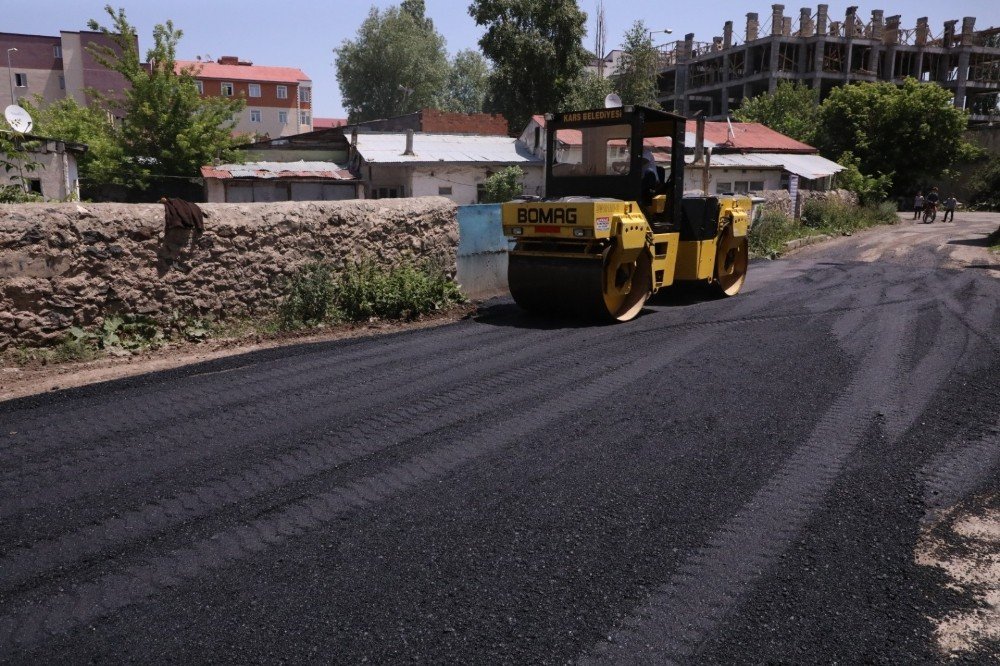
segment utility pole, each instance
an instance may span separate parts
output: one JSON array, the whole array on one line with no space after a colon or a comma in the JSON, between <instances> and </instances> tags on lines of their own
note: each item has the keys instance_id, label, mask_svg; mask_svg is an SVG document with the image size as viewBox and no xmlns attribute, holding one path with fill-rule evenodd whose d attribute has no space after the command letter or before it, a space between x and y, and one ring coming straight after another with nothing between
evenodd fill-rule
<instances>
[{"instance_id":1,"label":"utility pole","mask_svg":"<svg viewBox=\"0 0 1000 666\"><path fill-rule=\"evenodd\" d=\"M11 59L10 55L12 51L16 52L19 50L14 47L7 49L8 73L8 77L10 86L11 100L11 104L16 104L17 102L14 91L14 87L11 63Z\"/></svg>"},{"instance_id":2,"label":"utility pole","mask_svg":"<svg viewBox=\"0 0 1000 666\"><path fill-rule=\"evenodd\" d=\"M597 73L599 77L603 78L605 65L606 31L605 17L603 0L599 0L596 14L597 18L595 49L595 54L597 58Z\"/></svg>"}]
</instances>

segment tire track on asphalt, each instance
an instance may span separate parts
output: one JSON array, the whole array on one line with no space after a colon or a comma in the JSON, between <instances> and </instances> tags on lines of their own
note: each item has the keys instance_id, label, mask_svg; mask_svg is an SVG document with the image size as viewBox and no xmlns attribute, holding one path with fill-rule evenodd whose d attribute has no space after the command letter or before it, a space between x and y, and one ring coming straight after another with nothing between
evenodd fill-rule
<instances>
[{"instance_id":1,"label":"tire track on asphalt","mask_svg":"<svg viewBox=\"0 0 1000 666\"><path fill-rule=\"evenodd\" d=\"M907 341L899 336L911 314L901 310L896 320L889 311L882 311L880 319L872 325L871 347L859 360L857 373L844 394L825 412L811 435L764 488L718 530L712 540L678 564L676 573L604 640L579 660L584 664L663 664L691 661L703 639L739 601L741 596L760 578L821 503L864 434L879 417L879 410L905 386Z\"/></svg>"},{"instance_id":2,"label":"tire track on asphalt","mask_svg":"<svg viewBox=\"0 0 1000 666\"><path fill-rule=\"evenodd\" d=\"M672 340L669 349L655 347L635 359L612 367L603 373L594 373L592 364L581 365L581 374L566 391L554 397L541 390L543 397L500 428L490 425L473 434L456 435L456 441L441 445L385 469L327 491L296 500L244 525L222 530L213 536L125 569L122 573L106 575L34 603L25 603L0 618L0 654L39 641L49 634L60 634L96 621L124 607L140 602L176 585L188 584L212 571L250 557L331 522L343 514L377 504L428 481L445 476L470 463L518 443L534 431L603 404L611 394L671 365L678 358L712 342L695 332ZM534 385L548 381L536 372Z\"/></svg>"},{"instance_id":3,"label":"tire track on asphalt","mask_svg":"<svg viewBox=\"0 0 1000 666\"><path fill-rule=\"evenodd\" d=\"M58 424L43 416L24 421L11 414L0 421L0 432L17 430L21 439L8 439L0 449L3 460L23 464L34 454L49 453L64 447L79 446L80 442L94 440L93 447L108 437L135 434L182 419L202 417L222 410L251 404L265 398L320 384L334 378L390 366L398 362L390 356L403 351L413 352L414 340L404 338L377 349L363 348L343 353L327 350L322 355L326 357L303 368L303 363L291 363L289 368L277 366L259 376L257 385L246 387L245 378L238 375L220 376L217 381L196 380L197 376L186 377L166 394L157 387L146 390L140 398L117 399L105 403L91 404L66 412ZM483 346L473 327L448 326L437 330L426 340L422 338L418 343L429 350L439 348L442 344ZM110 420L104 417L108 411L118 414L126 409L130 418ZM500 330L495 333L501 340L512 337L516 333ZM428 354L423 364L433 363L433 355ZM456 340L451 340L456 331L462 331ZM337 369L332 375L325 372L331 368ZM22 441L29 434L33 442Z\"/></svg>"},{"instance_id":4,"label":"tire track on asphalt","mask_svg":"<svg viewBox=\"0 0 1000 666\"><path fill-rule=\"evenodd\" d=\"M53 479L52 471L31 471L4 483L4 496L0 497L0 517L6 517L19 512L75 499L121 484L149 478L190 461L209 457L237 438L234 433L244 433L241 445L281 439L288 431L287 423L292 420L299 431L335 419L343 419L355 414L362 416L374 408L417 394L430 393L443 383L479 380L484 373L504 371L508 362L502 354L528 344L548 341L557 337L559 332L548 332L535 337L511 336L502 344L495 346L490 357L474 364L484 352L478 346L450 356L449 362L431 365L422 373L413 373L404 395L392 394L397 382L390 376L364 385L363 390L354 390L348 399L332 401L330 396L321 394L296 402L294 410L289 411L286 403L277 403L253 410L255 418L264 420L266 425L262 427L253 422L234 425L230 420L215 419L207 424L196 424L197 438L190 438L191 423L180 423L181 432L165 431L132 447L96 451L90 457L80 457L60 467L62 480ZM340 376L352 376L354 372L347 372Z\"/></svg>"}]
</instances>

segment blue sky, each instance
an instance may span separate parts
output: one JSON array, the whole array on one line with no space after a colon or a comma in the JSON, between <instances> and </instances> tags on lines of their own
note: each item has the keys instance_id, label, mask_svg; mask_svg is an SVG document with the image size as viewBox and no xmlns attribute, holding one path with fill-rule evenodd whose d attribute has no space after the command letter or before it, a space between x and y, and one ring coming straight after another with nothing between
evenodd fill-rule
<instances>
[{"instance_id":1,"label":"blue sky","mask_svg":"<svg viewBox=\"0 0 1000 666\"><path fill-rule=\"evenodd\" d=\"M344 116L335 75L333 49L347 38L352 38L372 5L385 8L399 1L332 0L291 2L247 0L146 0L127 2L112 2L113 7L123 6L131 22L138 27L141 49L148 48L153 26L170 19L184 31L179 57L192 60L196 55L235 55L258 64L300 67L314 82L314 116ZM656 42L677 38L691 31L700 42L721 34L724 21L733 19L737 35L743 30L746 12L757 11L763 25L770 17L771 3L759 0L702 2L687 0L605 0L608 49L619 45L623 33L635 19L642 19L650 29L673 28L673 36L654 35ZM4 0L0 31L33 34L56 34L61 30L84 30L89 17L104 21L104 0ZM896 0L895 5L888 2L860 4L860 15L867 20L872 9L884 8L887 15L901 13L904 27L914 27L917 17L929 16L934 34L941 33L943 21L976 15L978 29L1000 25L1000 3L995 0L953 0L944 3L927 0ZM482 32L467 15L468 0L426 0L428 14L447 41L449 53L476 46ZM597 0L580 0L580 7L589 14L588 27L592 32ZM816 3L785 4L785 14L797 19L800 7L811 6L815 12ZM849 2L828 2L831 16L842 18ZM591 36L584 45L593 48Z\"/></svg>"}]
</instances>

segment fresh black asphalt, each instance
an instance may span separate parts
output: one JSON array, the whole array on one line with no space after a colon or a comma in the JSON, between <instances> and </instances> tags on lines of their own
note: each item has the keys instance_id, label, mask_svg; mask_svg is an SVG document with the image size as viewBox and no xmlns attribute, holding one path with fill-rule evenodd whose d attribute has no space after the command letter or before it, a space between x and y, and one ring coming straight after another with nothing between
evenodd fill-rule
<instances>
[{"instance_id":1,"label":"fresh black asphalt","mask_svg":"<svg viewBox=\"0 0 1000 666\"><path fill-rule=\"evenodd\" d=\"M507 300L491 301L469 320L433 329L271 350L129 379L0 403L0 661L20 663L141 662L498 663L922 663L939 661L932 620L974 602L947 588L942 572L913 561L920 530L935 509L1000 488L1000 282L983 270L942 267L929 230L927 242L871 260L863 235L786 260L753 264L745 293L723 301L687 291L658 297L636 321L610 327L528 317ZM984 442L986 454L961 455L967 442ZM975 662L996 658L988 650L966 655Z\"/></svg>"}]
</instances>

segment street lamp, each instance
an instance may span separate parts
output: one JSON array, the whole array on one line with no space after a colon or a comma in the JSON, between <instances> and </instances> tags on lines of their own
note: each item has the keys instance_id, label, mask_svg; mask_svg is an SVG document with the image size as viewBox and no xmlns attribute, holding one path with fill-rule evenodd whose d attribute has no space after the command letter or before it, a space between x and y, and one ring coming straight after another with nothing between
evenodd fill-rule
<instances>
[{"instance_id":1,"label":"street lamp","mask_svg":"<svg viewBox=\"0 0 1000 666\"><path fill-rule=\"evenodd\" d=\"M672 29L669 28L661 30L652 30L648 31L648 38L652 41L652 35L660 33L668 34L672 34Z\"/></svg>"},{"instance_id":2,"label":"street lamp","mask_svg":"<svg viewBox=\"0 0 1000 666\"><path fill-rule=\"evenodd\" d=\"M14 93L14 88L10 55L12 51L16 52L19 50L15 47L7 49L8 74L12 104L16 104L16 99Z\"/></svg>"}]
</instances>

